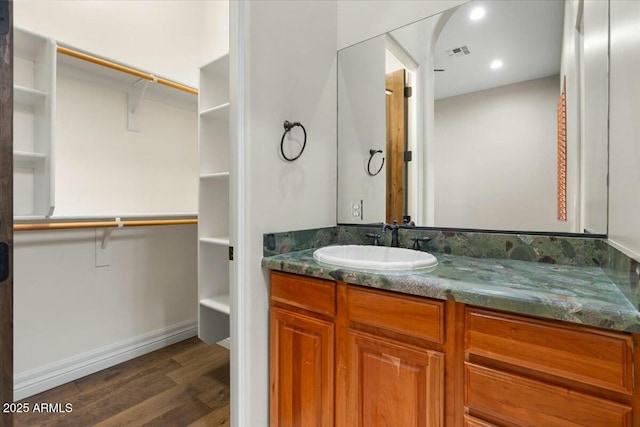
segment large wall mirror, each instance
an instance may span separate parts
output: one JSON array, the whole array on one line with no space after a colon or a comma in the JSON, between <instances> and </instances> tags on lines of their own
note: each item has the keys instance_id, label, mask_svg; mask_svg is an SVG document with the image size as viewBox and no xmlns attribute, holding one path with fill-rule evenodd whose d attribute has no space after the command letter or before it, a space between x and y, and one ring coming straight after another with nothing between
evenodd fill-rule
<instances>
[{"instance_id":1,"label":"large wall mirror","mask_svg":"<svg viewBox=\"0 0 640 427\"><path fill-rule=\"evenodd\" d=\"M608 1L476 0L338 51L338 224L366 224L410 220L419 226L468 229L607 234L608 114Z\"/></svg>"}]
</instances>

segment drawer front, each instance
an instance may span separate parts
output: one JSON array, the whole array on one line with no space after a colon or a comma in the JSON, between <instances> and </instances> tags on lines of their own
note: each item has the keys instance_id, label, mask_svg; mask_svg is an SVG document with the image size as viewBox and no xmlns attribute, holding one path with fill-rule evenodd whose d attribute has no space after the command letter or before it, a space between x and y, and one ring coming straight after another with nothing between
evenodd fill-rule
<instances>
[{"instance_id":1,"label":"drawer front","mask_svg":"<svg viewBox=\"0 0 640 427\"><path fill-rule=\"evenodd\" d=\"M271 301L285 304L297 307L332 317L335 317L336 309L335 283L331 281L275 272L271 272Z\"/></svg>"},{"instance_id":2,"label":"drawer front","mask_svg":"<svg viewBox=\"0 0 640 427\"><path fill-rule=\"evenodd\" d=\"M564 388L550 385L537 381L472 364L465 363L465 404L472 415L478 412L521 426L534 426L557 427L571 425L577 425L587 427L598 427L631 426L631 407L580 393Z\"/></svg>"},{"instance_id":3,"label":"drawer front","mask_svg":"<svg viewBox=\"0 0 640 427\"><path fill-rule=\"evenodd\" d=\"M347 292L347 307L349 321L365 324L386 330L416 337L424 340L443 343L444 339L444 302L379 291L360 289L350 286Z\"/></svg>"},{"instance_id":4,"label":"drawer front","mask_svg":"<svg viewBox=\"0 0 640 427\"><path fill-rule=\"evenodd\" d=\"M632 391L632 338L623 334L604 332L590 329L559 325L549 322L468 308L466 315L466 350L469 355L477 355L610 390L630 395Z\"/></svg>"}]
</instances>

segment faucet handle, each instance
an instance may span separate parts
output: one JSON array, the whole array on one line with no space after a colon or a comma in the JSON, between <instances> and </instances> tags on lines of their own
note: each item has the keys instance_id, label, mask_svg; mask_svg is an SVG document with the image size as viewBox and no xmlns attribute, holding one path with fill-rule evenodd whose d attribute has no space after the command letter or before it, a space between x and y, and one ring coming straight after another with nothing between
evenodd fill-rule
<instances>
[{"instance_id":1,"label":"faucet handle","mask_svg":"<svg viewBox=\"0 0 640 427\"><path fill-rule=\"evenodd\" d=\"M376 233L367 233L365 236L373 239L373 245L376 246L380 246L380 239L381 235Z\"/></svg>"},{"instance_id":2,"label":"faucet handle","mask_svg":"<svg viewBox=\"0 0 640 427\"><path fill-rule=\"evenodd\" d=\"M431 237L425 236L423 237L418 237L410 239L414 242L412 248L412 249L417 250L421 250L420 243L421 242L425 243L431 240Z\"/></svg>"}]
</instances>

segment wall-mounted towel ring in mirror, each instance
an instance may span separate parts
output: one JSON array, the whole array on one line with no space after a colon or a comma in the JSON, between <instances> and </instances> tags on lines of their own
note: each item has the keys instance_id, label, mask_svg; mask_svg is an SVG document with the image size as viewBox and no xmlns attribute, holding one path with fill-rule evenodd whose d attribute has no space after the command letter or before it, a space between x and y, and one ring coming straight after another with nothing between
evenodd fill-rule
<instances>
[{"instance_id":1,"label":"wall-mounted towel ring in mirror","mask_svg":"<svg viewBox=\"0 0 640 427\"><path fill-rule=\"evenodd\" d=\"M374 173L371 172L371 162L376 153L382 153L382 150L377 150L371 149L369 150L370 156L367 166L367 173L371 176L375 176L379 174L382 169L384 165L385 159L383 156L382 161L382 162L378 170Z\"/></svg>"},{"instance_id":2,"label":"wall-mounted towel ring in mirror","mask_svg":"<svg viewBox=\"0 0 640 427\"><path fill-rule=\"evenodd\" d=\"M280 147L281 154L284 159L288 161L293 161L299 158L302 154L306 146L307 138L306 130L303 125L299 122L290 122L285 119L284 126L285 131L282 137ZM285 155L283 146L285 137L288 132L295 126L301 127L304 133L304 140L302 148L296 157L290 158Z\"/></svg>"}]
</instances>

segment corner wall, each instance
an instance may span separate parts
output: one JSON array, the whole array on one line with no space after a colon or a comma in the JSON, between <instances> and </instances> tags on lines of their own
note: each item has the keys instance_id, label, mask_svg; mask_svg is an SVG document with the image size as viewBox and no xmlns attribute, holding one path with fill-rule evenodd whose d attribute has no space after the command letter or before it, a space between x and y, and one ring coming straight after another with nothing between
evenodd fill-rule
<instances>
[{"instance_id":1,"label":"corner wall","mask_svg":"<svg viewBox=\"0 0 640 427\"><path fill-rule=\"evenodd\" d=\"M232 290L232 354L236 355L232 364L232 375L231 418L234 426L267 426L269 421L269 295L268 272L260 267L263 250L263 233L336 225L336 107L337 103L336 46L337 23L336 0L328 1L257 1L232 3L232 29L231 58L233 71L236 54L241 56L245 69L232 84L232 93L236 92L245 106L236 118L245 118L231 130L236 139L232 141L244 154L244 161L240 160L245 184L240 203L244 204L239 221L245 223L244 236L231 244L239 246L237 255L246 254L236 267L244 277L238 283L240 289ZM306 128L308 139L305 151L298 160L289 163L280 158L279 148L285 120L301 122ZM293 138L301 138L302 131L297 128L291 131ZM237 99L232 96L232 127ZM239 44L234 46L234 32L239 32Z\"/></svg>"},{"instance_id":2,"label":"corner wall","mask_svg":"<svg viewBox=\"0 0 640 427\"><path fill-rule=\"evenodd\" d=\"M640 120L640 80L638 76L640 69L640 58L637 54L637 49L640 42L640 33L636 30L640 19L640 3L621 0L611 0L610 7L610 116L609 153L609 239L612 244L640 262Z\"/></svg>"}]
</instances>

